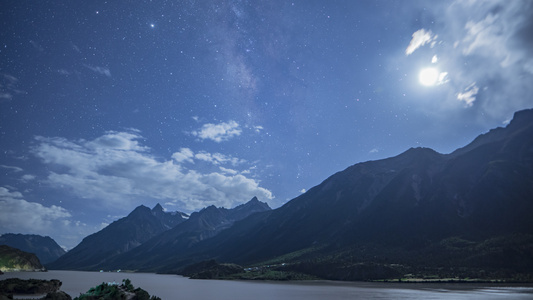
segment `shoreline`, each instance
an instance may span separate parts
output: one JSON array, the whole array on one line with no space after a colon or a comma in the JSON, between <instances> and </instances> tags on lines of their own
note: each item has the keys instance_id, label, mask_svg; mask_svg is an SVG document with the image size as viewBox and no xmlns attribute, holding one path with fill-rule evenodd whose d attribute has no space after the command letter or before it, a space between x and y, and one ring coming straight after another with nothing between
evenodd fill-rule
<instances>
[{"instance_id":1,"label":"shoreline","mask_svg":"<svg viewBox=\"0 0 533 300\"><path fill-rule=\"evenodd\" d=\"M201 279L188 277L188 276L172 273L142 272L138 272L130 270L112 271L71 270L51 270L47 269L43 270L37 269L35 270L17 270L3 271L0 275L0 280L15 277L4 277L12 273L46 273L50 271L63 272L82 272L93 273L116 274L143 274L166 275L177 276L193 280L222 280L231 281L254 282L295 283L321 282L328 283L353 283L404 284L479 284L502 285L514 285L528 287L533 287L533 281L520 281L505 279L492 279L470 278L409 278L389 279L367 280L351 281L347 280L315 279L282 279L278 280L265 278L259 278L227 277Z\"/></svg>"},{"instance_id":2,"label":"shoreline","mask_svg":"<svg viewBox=\"0 0 533 300\"><path fill-rule=\"evenodd\" d=\"M257 300L267 300L268 290L284 291L281 300L289 300L294 293L304 294L312 299L312 295L319 291L332 295L371 295L378 292L386 296L382 299L394 299L398 291L424 300L428 295L437 296L444 292L450 295L456 293L461 296L468 295L477 295L480 300L479 295L533 295L533 283L517 283L447 282L405 282L391 281L385 282L320 280L293 280L289 281L221 279L192 280L181 275L172 274L99 272L87 271L49 270L49 272L12 272L0 277L0 279L15 278L25 279L38 277L40 279L58 279L63 283L60 290L72 296L76 296L103 282L119 282L123 279L130 279L133 284L163 299L172 299L172 295L176 294L176 289L184 291L192 299L213 299L212 297L202 298L205 293L215 293L221 300L232 299L243 291L265 291L263 298Z\"/></svg>"}]
</instances>

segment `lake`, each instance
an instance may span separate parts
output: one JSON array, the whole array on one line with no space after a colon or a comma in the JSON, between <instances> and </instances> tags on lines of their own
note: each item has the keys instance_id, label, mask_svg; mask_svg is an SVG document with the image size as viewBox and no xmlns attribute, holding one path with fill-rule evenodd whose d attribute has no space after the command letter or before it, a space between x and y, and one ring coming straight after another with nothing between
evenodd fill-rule
<instances>
[{"instance_id":1,"label":"lake","mask_svg":"<svg viewBox=\"0 0 533 300\"><path fill-rule=\"evenodd\" d=\"M47 272L16 272L0 275L0 280L8 278L35 279L58 279L64 283L60 289L74 297L103 282L114 282L121 283L123 279L129 278L135 287L140 287L164 300L182 299L207 300L215 299L220 300L229 300L250 299L259 300L268 299L284 300L363 299L533 299L533 289L531 285L527 286L492 284L453 284L449 283L429 284L405 283L374 283L352 282L316 281L288 282L243 281L207 280L191 280L187 278L175 275L165 275L146 273L126 273L63 271L51 271Z\"/></svg>"}]
</instances>

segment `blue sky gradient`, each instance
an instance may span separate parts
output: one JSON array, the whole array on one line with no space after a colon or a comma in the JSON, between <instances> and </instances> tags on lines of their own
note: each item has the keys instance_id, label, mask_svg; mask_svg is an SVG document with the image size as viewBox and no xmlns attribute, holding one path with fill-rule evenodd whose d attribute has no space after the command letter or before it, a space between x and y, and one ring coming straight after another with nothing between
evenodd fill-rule
<instances>
[{"instance_id":1,"label":"blue sky gradient","mask_svg":"<svg viewBox=\"0 0 533 300\"><path fill-rule=\"evenodd\" d=\"M466 144L489 129L507 124L515 111L533 106L533 2L527 1L193 1L3 1L0 18L0 232L47 234L69 249L75 246L83 237L98 230L142 204L152 207L158 202L169 211L193 212L209 205L232 207L248 201L255 195L275 209L333 174L355 163L394 156L412 147L429 147L446 154ZM419 74L424 69L435 75L425 85Z\"/></svg>"}]
</instances>

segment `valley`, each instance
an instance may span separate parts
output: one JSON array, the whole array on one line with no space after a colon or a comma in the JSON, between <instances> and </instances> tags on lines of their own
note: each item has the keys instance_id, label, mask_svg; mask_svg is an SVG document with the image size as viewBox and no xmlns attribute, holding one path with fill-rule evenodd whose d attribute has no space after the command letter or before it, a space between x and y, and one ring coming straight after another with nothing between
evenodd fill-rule
<instances>
[{"instance_id":1,"label":"valley","mask_svg":"<svg viewBox=\"0 0 533 300\"><path fill-rule=\"evenodd\" d=\"M255 197L245 204L229 209L211 206L189 215L179 212L167 212L158 204L152 209L140 205L127 216L114 222L102 230L87 237L76 247L45 266L50 269L65 270L153 272L171 274L188 274L193 277L204 278L270 279L287 280L311 278L350 281L434 281L533 282L533 114L533 110L519 111L506 127L494 129L478 137L471 143L449 154L441 154L427 148L412 148L394 157L355 164L331 176L305 193L274 210ZM186 271L192 265L207 266L204 270Z\"/></svg>"}]
</instances>

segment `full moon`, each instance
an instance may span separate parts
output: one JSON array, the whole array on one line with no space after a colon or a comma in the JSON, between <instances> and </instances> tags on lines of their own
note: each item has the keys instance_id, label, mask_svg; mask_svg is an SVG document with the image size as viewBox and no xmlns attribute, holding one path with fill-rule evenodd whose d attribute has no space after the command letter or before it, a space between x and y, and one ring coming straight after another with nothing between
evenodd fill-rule
<instances>
[{"instance_id":1,"label":"full moon","mask_svg":"<svg viewBox=\"0 0 533 300\"><path fill-rule=\"evenodd\" d=\"M425 68L420 71L419 76L419 81L422 85L427 86L432 86L436 84L439 78L439 71L435 68Z\"/></svg>"}]
</instances>

